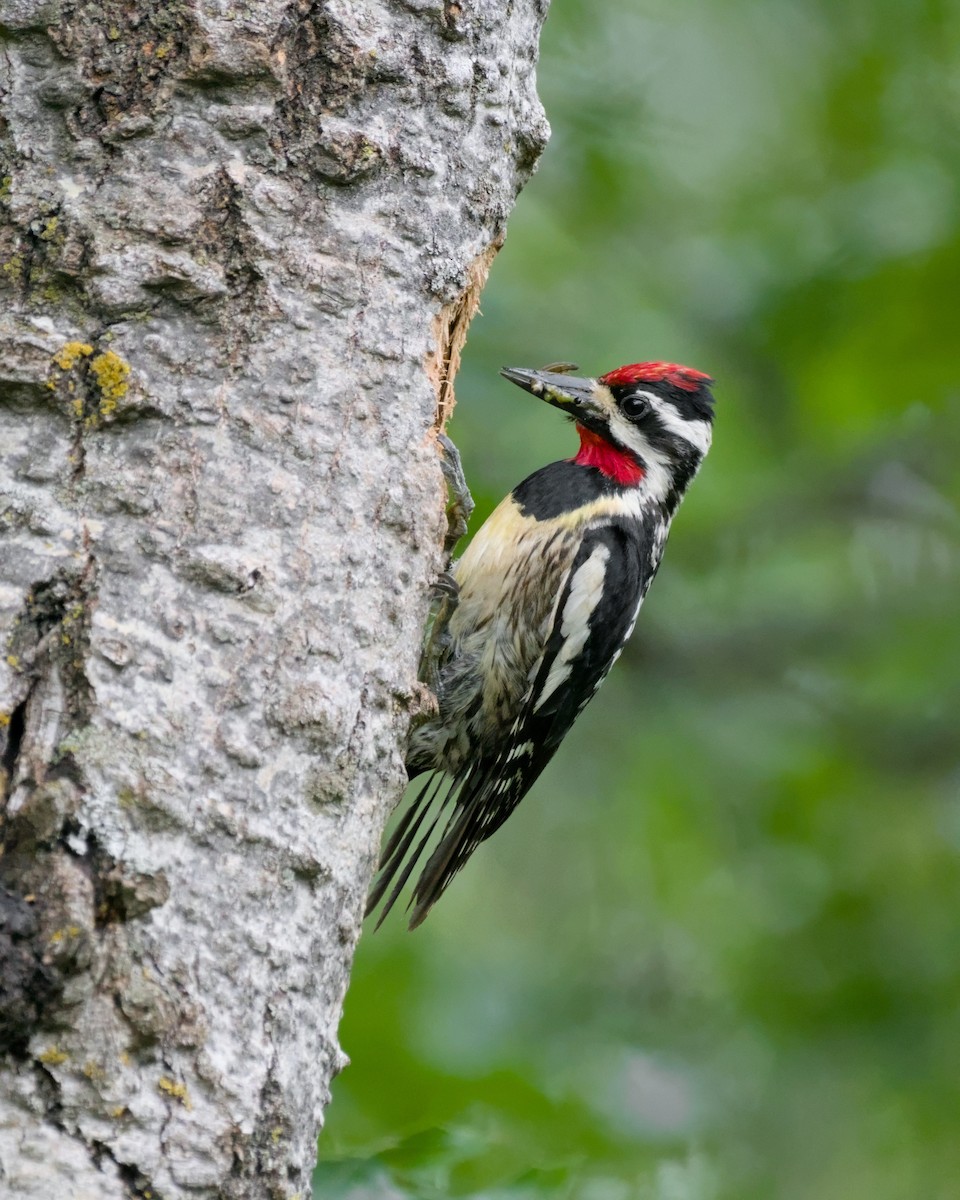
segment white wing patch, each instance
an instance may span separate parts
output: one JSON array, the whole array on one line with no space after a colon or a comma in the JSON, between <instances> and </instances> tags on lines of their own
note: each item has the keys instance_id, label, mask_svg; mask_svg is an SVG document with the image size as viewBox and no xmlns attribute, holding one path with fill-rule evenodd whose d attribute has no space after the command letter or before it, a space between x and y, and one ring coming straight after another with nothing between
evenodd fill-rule
<instances>
[{"instance_id":1,"label":"white wing patch","mask_svg":"<svg viewBox=\"0 0 960 1200\"><path fill-rule=\"evenodd\" d=\"M568 596L562 613L560 630L563 642L548 674L533 711L537 712L547 700L570 676L574 662L582 650L589 636L589 621L602 596L607 564L610 554L609 548L602 544L597 546L573 576Z\"/></svg>"},{"instance_id":2,"label":"white wing patch","mask_svg":"<svg viewBox=\"0 0 960 1200\"><path fill-rule=\"evenodd\" d=\"M630 623L623 640L623 643L616 653L611 661L611 667L620 655L626 643L631 637L637 622L644 598L642 591L631 619Z\"/></svg>"}]
</instances>

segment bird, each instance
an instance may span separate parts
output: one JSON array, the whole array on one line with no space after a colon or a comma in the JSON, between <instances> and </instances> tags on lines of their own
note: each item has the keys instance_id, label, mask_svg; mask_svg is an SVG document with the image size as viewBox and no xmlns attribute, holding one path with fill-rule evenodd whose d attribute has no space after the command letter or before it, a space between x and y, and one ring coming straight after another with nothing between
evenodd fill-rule
<instances>
[{"instance_id":1,"label":"bird","mask_svg":"<svg viewBox=\"0 0 960 1200\"><path fill-rule=\"evenodd\" d=\"M598 690L633 631L644 598L658 570L673 517L711 446L714 408L709 374L665 360L623 365L593 379L572 374L575 364L559 363L540 369L502 368L501 376L566 414L575 424L581 446L574 457L542 467L513 488L480 528L453 567L425 651L421 677L436 694L437 711L412 729L406 756L408 778L428 777L407 805L383 851L366 910L372 913L392 886L377 927L396 902L441 820L440 836L411 891L409 928L416 929L476 848L503 824L546 767L580 713ZM443 437L455 498L472 508L455 447Z\"/></svg>"}]
</instances>

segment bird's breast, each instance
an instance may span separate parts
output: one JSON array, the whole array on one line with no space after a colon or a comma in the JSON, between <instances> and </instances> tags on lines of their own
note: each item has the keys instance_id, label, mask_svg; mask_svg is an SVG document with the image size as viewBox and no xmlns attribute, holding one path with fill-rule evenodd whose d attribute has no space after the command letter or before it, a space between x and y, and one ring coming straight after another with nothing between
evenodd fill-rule
<instances>
[{"instance_id":1,"label":"bird's breast","mask_svg":"<svg viewBox=\"0 0 960 1200\"><path fill-rule=\"evenodd\" d=\"M523 515L512 496L508 496L489 518L455 566L453 572L460 588L459 603L450 623L453 659L471 663L471 672L479 687L484 720L501 727L512 722L528 687L530 675L544 649L560 589L576 553L577 535L573 525L560 519L544 522Z\"/></svg>"}]
</instances>

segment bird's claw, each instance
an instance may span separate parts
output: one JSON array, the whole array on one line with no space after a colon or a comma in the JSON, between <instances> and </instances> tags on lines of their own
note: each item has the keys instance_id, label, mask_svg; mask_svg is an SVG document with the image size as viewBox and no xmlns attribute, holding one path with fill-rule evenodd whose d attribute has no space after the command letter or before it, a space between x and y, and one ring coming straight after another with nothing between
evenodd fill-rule
<instances>
[{"instance_id":1,"label":"bird's claw","mask_svg":"<svg viewBox=\"0 0 960 1200\"><path fill-rule=\"evenodd\" d=\"M444 545L444 551L448 564L457 544L467 531L469 519L474 509L474 503L466 481L458 449L447 435L440 433L437 438L441 449L441 468L451 496L451 500L446 509L448 527Z\"/></svg>"},{"instance_id":2,"label":"bird's claw","mask_svg":"<svg viewBox=\"0 0 960 1200\"><path fill-rule=\"evenodd\" d=\"M434 583L431 589L435 606L423 647L418 675L420 681L437 694L441 668L447 657L451 641L449 624L459 602L459 585L449 573L443 572Z\"/></svg>"},{"instance_id":3,"label":"bird's claw","mask_svg":"<svg viewBox=\"0 0 960 1200\"><path fill-rule=\"evenodd\" d=\"M444 572L431 584L431 591L434 599L440 601L445 599L453 601L454 608L459 596L459 586L453 576L448 572Z\"/></svg>"}]
</instances>

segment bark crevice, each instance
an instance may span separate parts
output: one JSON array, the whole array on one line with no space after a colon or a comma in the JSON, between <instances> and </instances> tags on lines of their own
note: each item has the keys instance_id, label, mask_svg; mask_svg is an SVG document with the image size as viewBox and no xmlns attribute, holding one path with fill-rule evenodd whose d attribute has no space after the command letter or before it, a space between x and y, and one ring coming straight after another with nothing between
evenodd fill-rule
<instances>
[{"instance_id":1,"label":"bark crevice","mask_svg":"<svg viewBox=\"0 0 960 1200\"><path fill-rule=\"evenodd\" d=\"M0 764L2 771L3 793L3 802L5 806L12 786L12 781L15 777L24 739L26 726L26 713L30 695L29 691L27 697L16 706L7 718L6 739Z\"/></svg>"}]
</instances>

